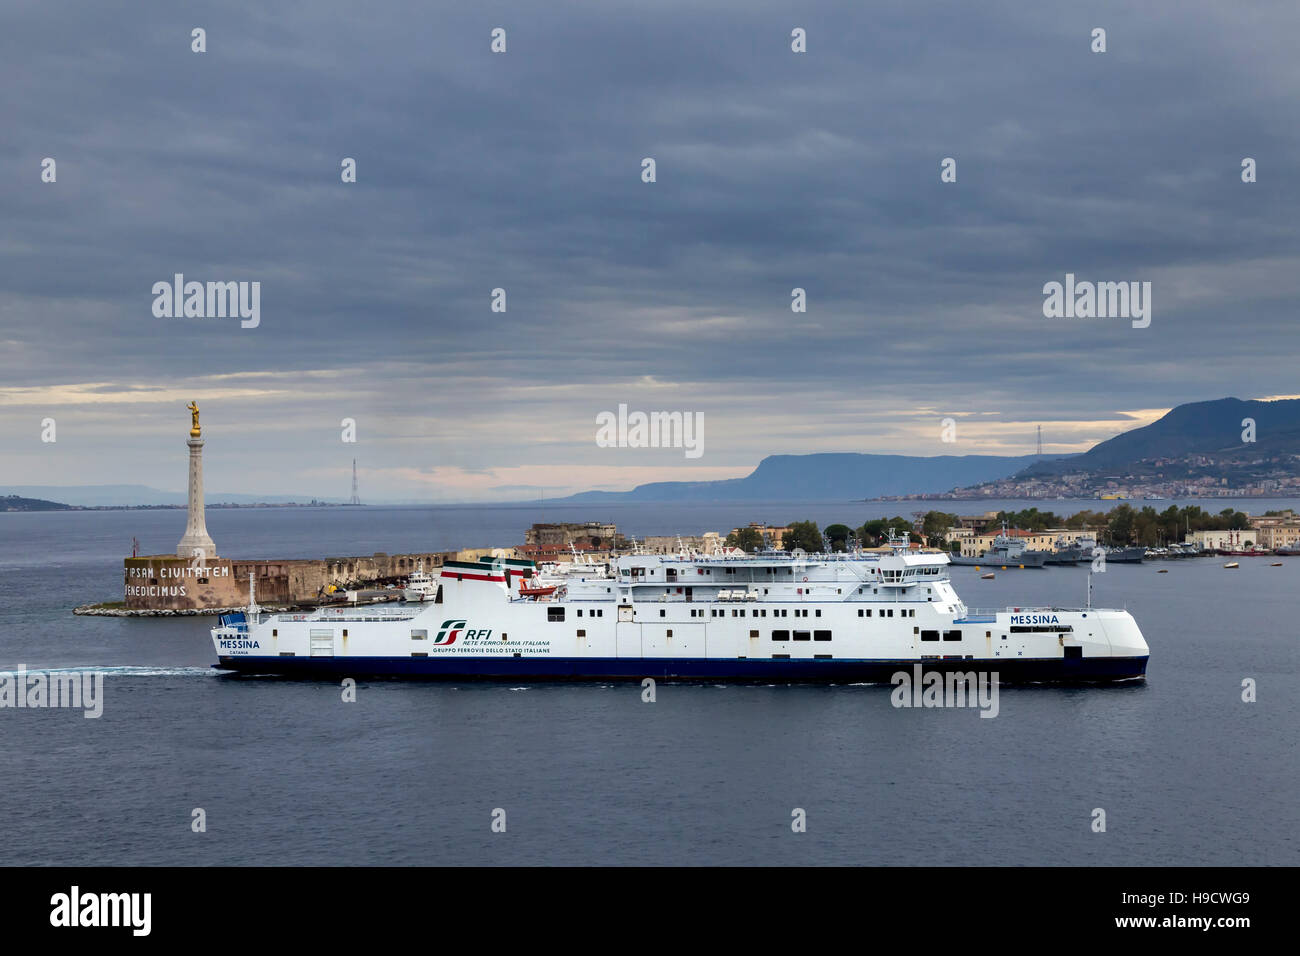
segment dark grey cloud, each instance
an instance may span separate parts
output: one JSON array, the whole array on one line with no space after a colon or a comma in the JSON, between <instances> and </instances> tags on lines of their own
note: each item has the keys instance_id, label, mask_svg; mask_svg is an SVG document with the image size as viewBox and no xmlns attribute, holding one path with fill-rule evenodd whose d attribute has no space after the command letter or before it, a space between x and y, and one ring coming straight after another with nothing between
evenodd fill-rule
<instances>
[{"instance_id":1,"label":"dark grey cloud","mask_svg":"<svg viewBox=\"0 0 1300 956\"><path fill-rule=\"evenodd\" d=\"M5 273L0 278L0 439L11 445L12 483L105 461L105 442L126 443L149 468L172 468L176 393L199 389L237 443L213 467L230 467L230 489L293 491L295 471L332 484L357 451L392 497L434 490L407 473L459 467L513 485L529 483L512 466L537 466L537 484L549 485L565 467L646 469L741 470L768 452L859 449L939 454L932 418L959 414L982 452L1046 419L1064 445L1105 437L1125 413L1212 397L1295 393L1297 263L1296 5L941 3L891 5L742 3L378 4L19 5L0 32L0 95L7 127L0 154ZM707 412L708 452L700 462L632 452L615 459L592 445L595 413L621 403ZM1041 286L1069 271L1087 279L1153 281L1153 325L1043 319ZM149 287L178 271L193 279L260 280L263 324L153 318ZM79 448L33 448L34 419L56 407ZM345 415L362 422L363 448L339 449L336 422ZM41 157L58 159L58 184L38 182ZM1258 159L1260 182L1240 183L1241 157ZM357 158L359 183L339 183L342 157ZM489 291L507 288L509 312L488 312ZM489 53L489 30L508 30L508 53ZM809 53L790 53L789 31L807 28ZM958 183L939 183L939 161L957 158ZM808 290L808 314L788 310L793 286ZM1094 26L1108 30L1108 53L1088 51ZM639 182L643 156L657 159L658 183ZM190 53L192 27L206 28L208 53ZM66 386L105 383L72 402Z\"/></svg>"}]
</instances>

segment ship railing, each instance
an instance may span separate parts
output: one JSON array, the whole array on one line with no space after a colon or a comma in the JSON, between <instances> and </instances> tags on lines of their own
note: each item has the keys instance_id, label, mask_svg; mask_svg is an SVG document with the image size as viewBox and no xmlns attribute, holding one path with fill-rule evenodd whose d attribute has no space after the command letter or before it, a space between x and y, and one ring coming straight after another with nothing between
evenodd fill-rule
<instances>
[{"instance_id":1,"label":"ship railing","mask_svg":"<svg viewBox=\"0 0 1300 956\"><path fill-rule=\"evenodd\" d=\"M412 609L400 611L394 610L384 612L371 611L362 613L354 612L311 612L273 615L271 620L288 623L297 622L318 622L322 623L339 622L379 622L408 620L417 616L419 610Z\"/></svg>"},{"instance_id":2,"label":"ship railing","mask_svg":"<svg viewBox=\"0 0 1300 956\"><path fill-rule=\"evenodd\" d=\"M783 551L781 552L764 552L740 555L712 555L696 554L680 559L693 564L778 564L782 565L799 561L810 564L850 562L875 562L881 557L881 552L854 552L808 553L801 555Z\"/></svg>"}]
</instances>

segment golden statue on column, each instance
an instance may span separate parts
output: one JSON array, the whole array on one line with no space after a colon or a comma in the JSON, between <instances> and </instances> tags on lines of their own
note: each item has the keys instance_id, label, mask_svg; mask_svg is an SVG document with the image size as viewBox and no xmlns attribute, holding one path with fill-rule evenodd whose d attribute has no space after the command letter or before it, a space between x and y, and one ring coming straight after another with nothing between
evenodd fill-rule
<instances>
[{"instance_id":1,"label":"golden statue on column","mask_svg":"<svg viewBox=\"0 0 1300 956\"><path fill-rule=\"evenodd\" d=\"M187 407L191 411L192 417L192 427L189 433L192 438L200 438L199 409L196 402L192 401Z\"/></svg>"}]
</instances>

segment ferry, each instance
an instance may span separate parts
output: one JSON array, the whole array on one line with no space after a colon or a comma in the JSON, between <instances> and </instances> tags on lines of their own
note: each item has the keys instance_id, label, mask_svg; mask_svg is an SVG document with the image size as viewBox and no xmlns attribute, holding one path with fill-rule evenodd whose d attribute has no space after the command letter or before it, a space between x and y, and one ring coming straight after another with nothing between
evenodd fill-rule
<instances>
[{"instance_id":1,"label":"ferry","mask_svg":"<svg viewBox=\"0 0 1300 956\"><path fill-rule=\"evenodd\" d=\"M1002 682L1103 682L1143 679L1149 648L1133 616L1123 609L1043 607L967 608L952 586L947 553L910 551L905 539L894 539L886 552L835 554L622 555L613 560L609 575L577 576L552 588L537 588L533 562L501 558L446 562L432 602L374 609L320 608L309 613L263 614L251 593L248 611L223 615L211 634L220 670L311 678L380 677L462 680L594 680L645 679L781 682L889 682L893 674L918 664L937 671L995 671Z\"/></svg>"}]
</instances>

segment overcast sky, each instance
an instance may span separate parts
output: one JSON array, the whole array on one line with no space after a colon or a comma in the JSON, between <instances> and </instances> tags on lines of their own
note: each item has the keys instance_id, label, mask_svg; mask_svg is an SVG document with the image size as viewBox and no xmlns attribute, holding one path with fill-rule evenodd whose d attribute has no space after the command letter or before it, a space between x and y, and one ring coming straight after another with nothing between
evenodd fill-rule
<instances>
[{"instance_id":1,"label":"overcast sky","mask_svg":"<svg viewBox=\"0 0 1300 956\"><path fill-rule=\"evenodd\" d=\"M1041 423L1048 451L1078 451L1186 401L1300 394L1297 207L1300 6L1293 2L792 4L759 2L373 3L72 3L9 2L0 18L0 448L0 484L140 483L183 489L190 399L202 406L208 488L232 492L346 496L355 456L367 500L473 500L745 475L765 454L828 451L1026 454ZM261 282L260 326L243 330L236 318L155 318L151 287L178 272L193 280ZM1042 285L1070 272L1085 280L1152 282L1152 320L1044 318ZM596 415L619 407L704 414L703 454L596 446ZM1258 183L1241 182L1242 158L1258 160ZM790 311L792 288L807 289L807 313ZM957 442L941 443L941 418L957 420ZM957 182L939 181L944 157L957 159ZM342 158L356 158L357 183L341 182ZM341 419L356 419L357 443L341 442ZM1107 52L1091 53L1093 27L1105 27ZM807 30L807 53L791 52L793 28ZM506 29L506 53L489 50L494 27ZM206 53L191 52L193 27L206 29ZM642 158L655 158L657 182L642 183ZM41 182L43 158L56 159L57 182ZM56 419L57 442L41 442L43 418ZM507 312L489 309L496 287L506 289Z\"/></svg>"}]
</instances>

